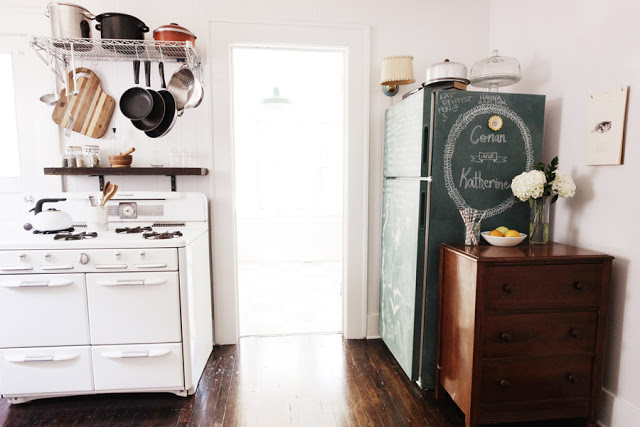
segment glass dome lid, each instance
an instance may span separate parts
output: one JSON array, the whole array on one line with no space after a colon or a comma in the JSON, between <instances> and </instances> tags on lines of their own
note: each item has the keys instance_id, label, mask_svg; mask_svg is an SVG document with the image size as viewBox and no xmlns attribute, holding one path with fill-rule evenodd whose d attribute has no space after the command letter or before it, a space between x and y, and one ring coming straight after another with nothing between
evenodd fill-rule
<instances>
[{"instance_id":1,"label":"glass dome lid","mask_svg":"<svg viewBox=\"0 0 640 427\"><path fill-rule=\"evenodd\" d=\"M498 50L494 50L491 57L478 61L472 66L470 74L470 84L477 87L487 88L491 91L497 91L499 87L509 86L518 82L521 80L521 73L520 64L515 58L500 56Z\"/></svg>"}]
</instances>

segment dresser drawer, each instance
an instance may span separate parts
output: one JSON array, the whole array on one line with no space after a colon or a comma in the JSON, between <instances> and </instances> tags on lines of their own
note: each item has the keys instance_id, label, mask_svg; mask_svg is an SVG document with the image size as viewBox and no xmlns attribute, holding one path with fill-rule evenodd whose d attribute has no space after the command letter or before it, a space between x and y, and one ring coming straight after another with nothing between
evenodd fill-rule
<instances>
[{"instance_id":1,"label":"dresser drawer","mask_svg":"<svg viewBox=\"0 0 640 427\"><path fill-rule=\"evenodd\" d=\"M559 356L557 357L545 357L505 362L491 362L483 363L481 375L481 403L494 403L543 400L586 397L590 395L592 356Z\"/></svg>"},{"instance_id":2,"label":"dresser drawer","mask_svg":"<svg viewBox=\"0 0 640 427\"><path fill-rule=\"evenodd\" d=\"M595 351L595 346L597 323L597 312L569 312L562 313L518 314L485 316L482 353L483 358L499 357L556 355L582 353L591 353Z\"/></svg>"},{"instance_id":3,"label":"dresser drawer","mask_svg":"<svg viewBox=\"0 0 640 427\"><path fill-rule=\"evenodd\" d=\"M554 308L575 308L598 307L601 295L602 266L598 264L562 264L556 265L491 266L487 268L484 277L486 288L486 310L510 310Z\"/></svg>"}]
</instances>

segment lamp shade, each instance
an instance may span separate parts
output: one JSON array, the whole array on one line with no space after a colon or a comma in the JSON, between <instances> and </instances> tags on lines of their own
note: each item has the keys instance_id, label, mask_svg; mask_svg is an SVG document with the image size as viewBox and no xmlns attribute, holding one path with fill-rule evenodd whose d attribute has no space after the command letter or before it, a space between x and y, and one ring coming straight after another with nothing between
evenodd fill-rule
<instances>
[{"instance_id":1,"label":"lamp shade","mask_svg":"<svg viewBox=\"0 0 640 427\"><path fill-rule=\"evenodd\" d=\"M413 56L390 56L382 59L381 80L380 85L401 85L414 83L415 81L413 73Z\"/></svg>"}]
</instances>

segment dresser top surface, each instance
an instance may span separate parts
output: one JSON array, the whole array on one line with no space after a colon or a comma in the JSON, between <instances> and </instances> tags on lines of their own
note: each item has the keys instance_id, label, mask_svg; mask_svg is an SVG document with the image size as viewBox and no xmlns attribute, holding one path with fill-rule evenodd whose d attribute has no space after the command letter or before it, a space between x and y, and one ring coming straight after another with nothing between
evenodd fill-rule
<instances>
[{"instance_id":1,"label":"dresser top surface","mask_svg":"<svg viewBox=\"0 0 640 427\"><path fill-rule=\"evenodd\" d=\"M586 260L590 259L595 260L612 259L612 256L594 251L554 242L550 242L545 245L532 245L525 243L512 247L499 247L486 244L482 244L477 246L469 246L459 243L444 243L440 246L474 259L479 262L501 262L508 261L531 262L550 260L558 261L559 259L568 261L577 260Z\"/></svg>"}]
</instances>

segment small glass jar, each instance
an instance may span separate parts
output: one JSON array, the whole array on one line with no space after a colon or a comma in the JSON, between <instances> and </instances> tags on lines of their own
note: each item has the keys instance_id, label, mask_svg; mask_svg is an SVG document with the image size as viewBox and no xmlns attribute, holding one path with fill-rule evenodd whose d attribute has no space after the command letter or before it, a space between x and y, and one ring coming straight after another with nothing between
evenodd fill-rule
<instances>
[{"instance_id":1,"label":"small glass jar","mask_svg":"<svg viewBox=\"0 0 640 427\"><path fill-rule=\"evenodd\" d=\"M85 167L89 167L92 168L96 167L100 167L100 147L97 145L84 145L84 157Z\"/></svg>"},{"instance_id":2,"label":"small glass jar","mask_svg":"<svg viewBox=\"0 0 640 427\"><path fill-rule=\"evenodd\" d=\"M68 146L66 150L67 158L67 163L68 167L84 167L84 157L81 146Z\"/></svg>"}]
</instances>

